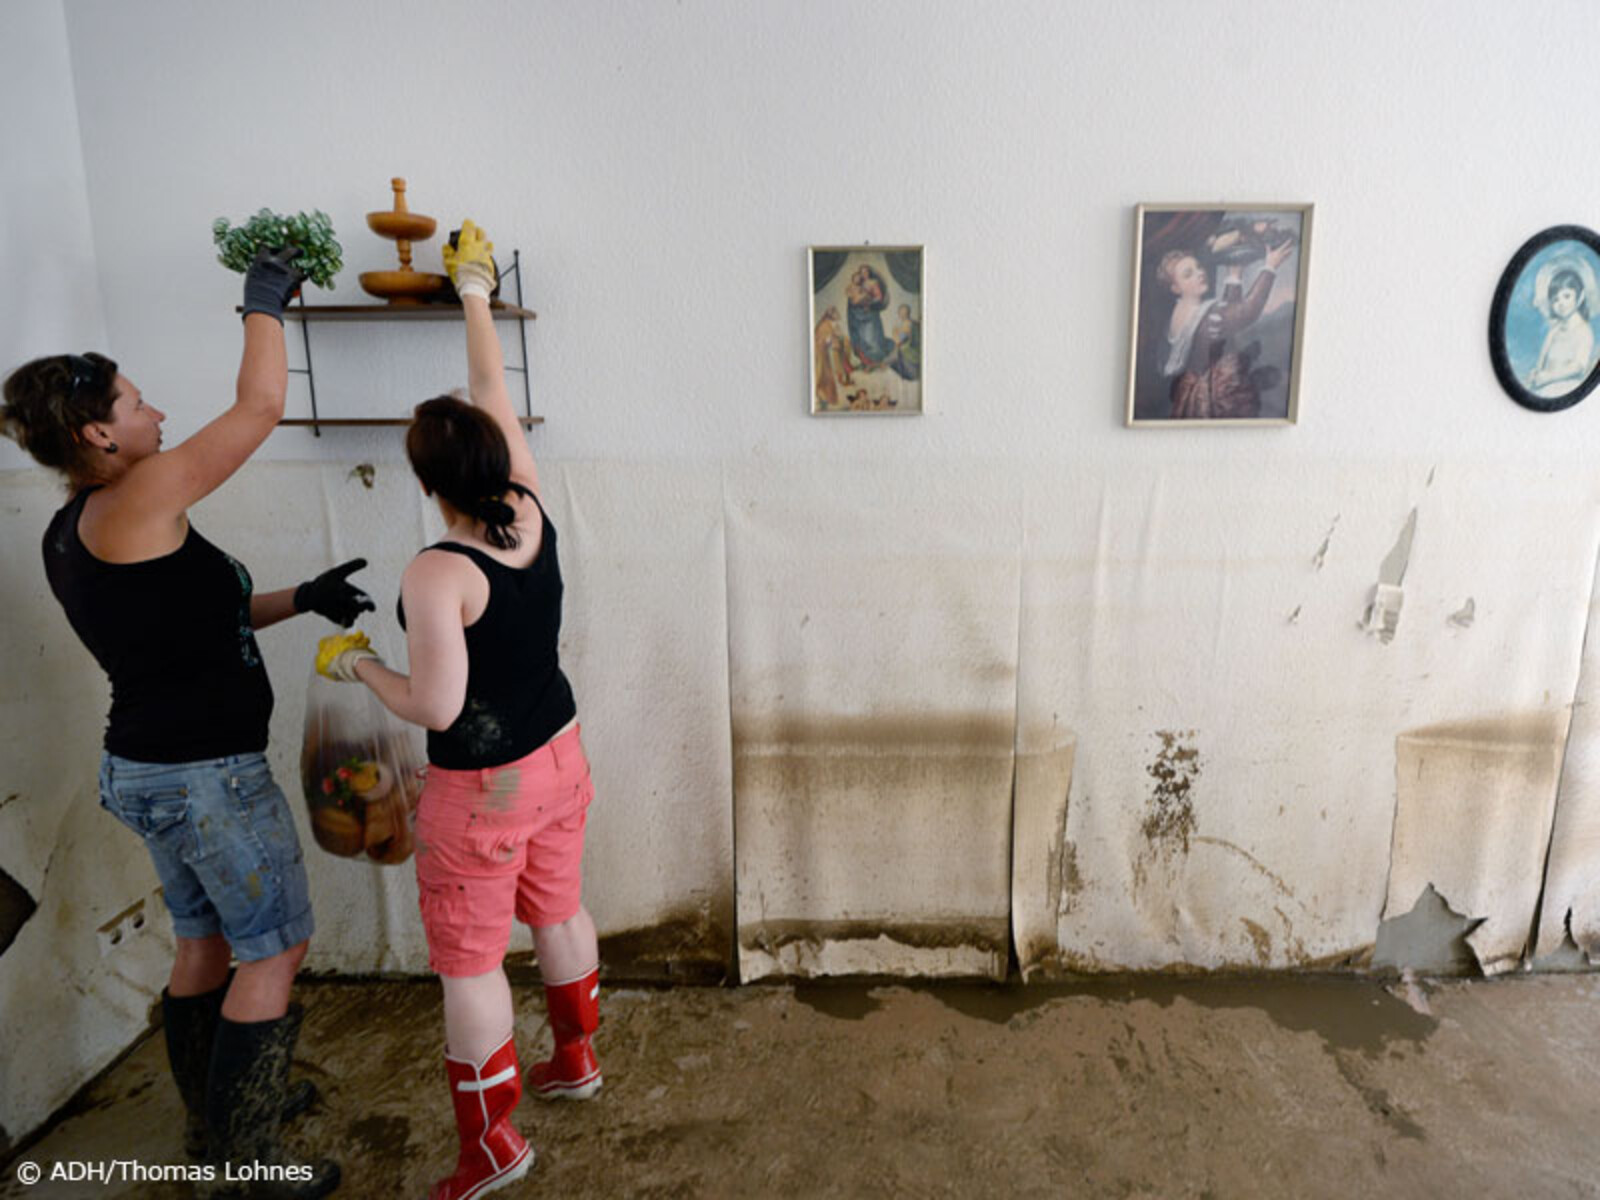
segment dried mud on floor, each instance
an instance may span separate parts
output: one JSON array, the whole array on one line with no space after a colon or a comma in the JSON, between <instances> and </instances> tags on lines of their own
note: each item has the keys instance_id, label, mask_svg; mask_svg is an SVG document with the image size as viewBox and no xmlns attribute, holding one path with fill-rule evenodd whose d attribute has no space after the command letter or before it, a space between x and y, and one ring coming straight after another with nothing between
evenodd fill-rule
<instances>
[{"instance_id":1,"label":"dried mud on floor","mask_svg":"<svg viewBox=\"0 0 1600 1200\"><path fill-rule=\"evenodd\" d=\"M1600 1195L1600 977L1589 975L1443 983L1410 989L1410 1003L1377 981L1342 978L1148 979L1028 987L904 983L605 990L597 1045L607 1082L593 1103L547 1105L525 1096L515 1118L540 1156L527 1178L496 1196L626 1197L789 1196L1426 1197L1579 1197ZM299 990L308 1014L295 1062L323 1087L324 1101L289 1131L291 1158L338 1157L345 1170L341 1197L419 1196L454 1164L455 1142L442 1070L440 994L432 982L310 982ZM44 1184L24 1189L14 1178L17 1163L129 1159L152 1165L181 1163L179 1109L157 1032L87 1091L69 1114L1 1171L0 1196L185 1197L183 1184ZM518 1038L524 1068L549 1041L538 990L519 988Z\"/></svg>"}]
</instances>

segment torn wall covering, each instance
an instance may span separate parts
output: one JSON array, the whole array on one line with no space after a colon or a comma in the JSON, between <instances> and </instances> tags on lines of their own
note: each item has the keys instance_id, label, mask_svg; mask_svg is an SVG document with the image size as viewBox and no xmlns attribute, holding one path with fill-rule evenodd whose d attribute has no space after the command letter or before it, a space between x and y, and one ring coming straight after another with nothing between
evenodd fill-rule
<instances>
[{"instance_id":1,"label":"torn wall covering","mask_svg":"<svg viewBox=\"0 0 1600 1200\"><path fill-rule=\"evenodd\" d=\"M1411 640L1428 648L1395 733L1396 808L1391 870L1383 916L1391 919L1409 911L1430 883L1453 911L1482 922L1466 938L1485 973L1513 970L1525 959L1538 903L1591 598L1597 534L1594 483L1580 474L1563 481L1533 470L1478 472L1456 466L1442 470L1421 497L1416 543L1406 577L1407 609L1392 650ZM1465 628L1449 620L1465 594L1475 596L1473 625ZM1412 609L1415 598L1429 603L1425 616Z\"/></svg>"},{"instance_id":2,"label":"torn wall covering","mask_svg":"<svg viewBox=\"0 0 1600 1200\"><path fill-rule=\"evenodd\" d=\"M1597 585L1589 611L1580 675L1562 767L1539 914L1536 951L1539 958L1557 953L1569 934L1578 947L1592 956L1600 949L1600 624L1596 620L1600 606L1600 589ZM1597 561L1596 584L1600 585L1600 565Z\"/></svg>"},{"instance_id":3,"label":"torn wall covering","mask_svg":"<svg viewBox=\"0 0 1600 1200\"><path fill-rule=\"evenodd\" d=\"M1484 471L1414 463L1381 470L1332 464L1246 478L1198 465L1163 465L1159 472L1032 477L1027 495L1018 716L1023 739L1066 728L1077 742L1062 846L1056 948L1018 941L1025 970L1280 967L1361 960L1374 938L1385 896L1396 802L1396 734L1462 713L1560 712L1574 682L1596 532L1595 496L1589 482L1500 467ZM1388 644L1362 631L1364 605L1411 509L1419 513L1404 583L1405 614ZM1524 873L1537 891L1538 862L1501 854L1482 861L1478 842L1442 846L1438 865L1466 877L1489 867ZM1497 811L1514 809L1548 832L1549 791L1526 775L1532 790L1498 793ZM1017 859L1044 852L1027 840L1048 833L1048 821L1017 829ZM1448 623L1466 593L1477 596L1477 620L1469 630ZM1440 886L1453 907L1477 913Z\"/></svg>"}]
</instances>

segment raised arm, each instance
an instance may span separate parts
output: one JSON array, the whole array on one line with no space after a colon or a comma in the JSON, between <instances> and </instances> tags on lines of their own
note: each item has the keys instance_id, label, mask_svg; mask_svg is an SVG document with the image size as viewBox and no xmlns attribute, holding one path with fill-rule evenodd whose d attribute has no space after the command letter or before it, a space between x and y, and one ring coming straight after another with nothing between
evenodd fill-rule
<instances>
[{"instance_id":1,"label":"raised arm","mask_svg":"<svg viewBox=\"0 0 1600 1200\"><path fill-rule=\"evenodd\" d=\"M287 361L282 316L286 303L305 277L292 265L299 250L287 248L274 252L260 251L247 273L244 286L244 344L233 406L172 450L146 459L130 471L121 489L137 509L153 516L176 516L224 483L269 435L283 415L287 385Z\"/></svg>"},{"instance_id":2,"label":"raised arm","mask_svg":"<svg viewBox=\"0 0 1600 1200\"><path fill-rule=\"evenodd\" d=\"M494 419L502 431L510 451L511 479L537 492L536 465L506 388L502 352L488 301L497 280L492 258L493 246L473 222L465 220L454 248L447 244L443 250L444 261L462 301L466 326L470 401Z\"/></svg>"}]
</instances>

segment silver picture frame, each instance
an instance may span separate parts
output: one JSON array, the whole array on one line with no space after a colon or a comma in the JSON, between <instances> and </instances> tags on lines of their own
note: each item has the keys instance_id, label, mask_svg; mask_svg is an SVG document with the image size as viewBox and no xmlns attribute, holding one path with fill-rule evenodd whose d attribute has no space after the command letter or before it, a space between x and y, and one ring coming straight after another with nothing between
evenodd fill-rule
<instances>
[{"instance_id":1,"label":"silver picture frame","mask_svg":"<svg viewBox=\"0 0 1600 1200\"><path fill-rule=\"evenodd\" d=\"M1307 203L1199 203L1136 205L1126 424L1130 427L1239 426L1294 425L1298 422L1314 205Z\"/></svg>"},{"instance_id":2,"label":"silver picture frame","mask_svg":"<svg viewBox=\"0 0 1600 1200\"><path fill-rule=\"evenodd\" d=\"M810 325L809 413L815 416L917 416L925 411L923 357L926 299L925 247L918 245L864 246L811 246L807 250L808 309Z\"/></svg>"}]
</instances>

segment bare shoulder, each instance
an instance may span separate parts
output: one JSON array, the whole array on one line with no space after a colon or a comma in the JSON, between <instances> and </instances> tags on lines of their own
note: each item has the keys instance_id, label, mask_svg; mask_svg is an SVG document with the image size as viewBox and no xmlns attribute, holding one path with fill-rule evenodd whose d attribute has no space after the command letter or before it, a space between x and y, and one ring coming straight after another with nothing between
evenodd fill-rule
<instances>
[{"instance_id":1,"label":"bare shoulder","mask_svg":"<svg viewBox=\"0 0 1600 1200\"><path fill-rule=\"evenodd\" d=\"M413 596L422 601L459 599L482 573L469 559L462 555L428 549L419 552L408 565L402 575L402 596Z\"/></svg>"}]
</instances>

